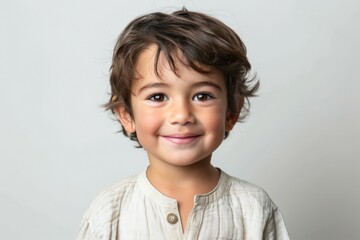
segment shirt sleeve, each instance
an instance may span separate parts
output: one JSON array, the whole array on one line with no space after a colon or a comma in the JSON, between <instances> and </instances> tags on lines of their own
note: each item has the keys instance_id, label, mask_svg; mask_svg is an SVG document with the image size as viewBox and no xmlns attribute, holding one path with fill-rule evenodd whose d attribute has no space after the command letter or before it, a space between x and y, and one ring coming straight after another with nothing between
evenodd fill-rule
<instances>
[{"instance_id":1,"label":"shirt sleeve","mask_svg":"<svg viewBox=\"0 0 360 240\"><path fill-rule=\"evenodd\" d=\"M93 209L89 208L85 213L82 219L79 230L76 240L97 240L101 239L97 237L93 230L92 225L90 219L91 216L90 215L92 211L91 210Z\"/></svg>"},{"instance_id":2,"label":"shirt sleeve","mask_svg":"<svg viewBox=\"0 0 360 240\"><path fill-rule=\"evenodd\" d=\"M87 216L84 216L84 217L81 223L77 238L77 240L99 240L99 239L94 233L91 227L89 220Z\"/></svg>"},{"instance_id":3,"label":"shirt sleeve","mask_svg":"<svg viewBox=\"0 0 360 240\"><path fill-rule=\"evenodd\" d=\"M290 239L282 216L278 208L275 208L272 212L272 213L265 227L263 237L264 240L288 240Z\"/></svg>"}]
</instances>

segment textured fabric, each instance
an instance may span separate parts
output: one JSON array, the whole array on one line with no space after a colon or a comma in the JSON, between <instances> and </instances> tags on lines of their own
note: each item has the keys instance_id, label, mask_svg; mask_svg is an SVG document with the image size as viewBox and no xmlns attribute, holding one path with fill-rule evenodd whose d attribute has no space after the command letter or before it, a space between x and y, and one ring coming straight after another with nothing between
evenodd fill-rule
<instances>
[{"instance_id":1,"label":"textured fabric","mask_svg":"<svg viewBox=\"0 0 360 240\"><path fill-rule=\"evenodd\" d=\"M201 239L207 240L211 239L276 240L284 240L289 239L281 214L264 190L249 183L230 176L224 172L221 172L219 183L211 193L194 196L194 207L190 213L185 231L183 233L176 200L167 197L156 190L147 179L145 171L136 177L129 178L106 190L94 200L84 217L79 231L78 240L119 240L152 239L156 240Z\"/></svg>"}]
</instances>

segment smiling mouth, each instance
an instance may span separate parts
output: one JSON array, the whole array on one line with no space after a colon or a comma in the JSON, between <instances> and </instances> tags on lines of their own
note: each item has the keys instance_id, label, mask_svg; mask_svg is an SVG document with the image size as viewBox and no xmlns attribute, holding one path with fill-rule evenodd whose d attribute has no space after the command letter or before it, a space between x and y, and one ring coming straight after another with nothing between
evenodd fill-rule
<instances>
[{"instance_id":1,"label":"smiling mouth","mask_svg":"<svg viewBox=\"0 0 360 240\"><path fill-rule=\"evenodd\" d=\"M177 144L186 144L194 142L202 135L190 134L176 134L174 135L167 135L161 136L170 142Z\"/></svg>"}]
</instances>

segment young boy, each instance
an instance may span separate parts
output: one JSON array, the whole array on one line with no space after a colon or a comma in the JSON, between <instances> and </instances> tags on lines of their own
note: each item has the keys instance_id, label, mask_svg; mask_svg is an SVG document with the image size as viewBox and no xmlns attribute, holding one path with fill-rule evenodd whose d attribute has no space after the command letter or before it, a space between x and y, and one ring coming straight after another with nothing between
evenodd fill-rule
<instances>
[{"instance_id":1,"label":"young boy","mask_svg":"<svg viewBox=\"0 0 360 240\"><path fill-rule=\"evenodd\" d=\"M211 156L231 130L237 121L245 116L247 111L248 98L255 95L259 83L251 84L248 75L250 64L247 59L245 46L235 32L218 20L203 14L184 9L171 14L153 13L137 18L130 23L121 34L115 47L110 79L112 93L109 103L105 106L117 115L125 135L134 140L147 152L149 163L147 170L137 176L125 180L102 193L92 204L83 219L78 239L102 239L107 240L132 239L289 239L281 214L266 193L258 187L228 175L211 164Z\"/></svg>"}]
</instances>

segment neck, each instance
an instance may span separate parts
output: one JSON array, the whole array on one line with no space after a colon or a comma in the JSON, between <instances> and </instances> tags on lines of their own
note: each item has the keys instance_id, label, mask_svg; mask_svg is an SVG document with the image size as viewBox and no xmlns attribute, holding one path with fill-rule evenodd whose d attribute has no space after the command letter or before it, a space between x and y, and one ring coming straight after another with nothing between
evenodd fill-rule
<instances>
[{"instance_id":1,"label":"neck","mask_svg":"<svg viewBox=\"0 0 360 240\"><path fill-rule=\"evenodd\" d=\"M147 176L152 185L156 188L161 192L166 195L173 198L178 198L179 195L186 194L194 195L199 194L205 194L209 192L215 188L218 182L220 175L219 171L211 165L210 159L201 161L189 166L175 166L164 163L154 162L150 162L147 172Z\"/></svg>"}]
</instances>

